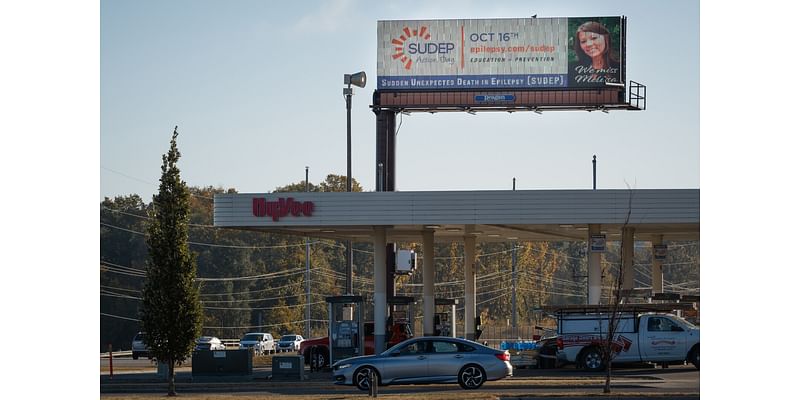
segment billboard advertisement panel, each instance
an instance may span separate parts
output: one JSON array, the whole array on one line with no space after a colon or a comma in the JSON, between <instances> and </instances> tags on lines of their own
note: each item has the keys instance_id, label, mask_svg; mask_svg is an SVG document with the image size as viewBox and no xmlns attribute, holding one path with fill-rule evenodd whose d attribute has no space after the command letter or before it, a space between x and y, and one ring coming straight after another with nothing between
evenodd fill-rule
<instances>
[{"instance_id":1,"label":"billboard advertisement panel","mask_svg":"<svg viewBox=\"0 0 800 400\"><path fill-rule=\"evenodd\" d=\"M377 89L384 91L430 90L545 89L566 89L603 87L608 83L624 83L624 19L620 17L530 18L510 19L378 21L378 44Z\"/></svg>"}]
</instances>

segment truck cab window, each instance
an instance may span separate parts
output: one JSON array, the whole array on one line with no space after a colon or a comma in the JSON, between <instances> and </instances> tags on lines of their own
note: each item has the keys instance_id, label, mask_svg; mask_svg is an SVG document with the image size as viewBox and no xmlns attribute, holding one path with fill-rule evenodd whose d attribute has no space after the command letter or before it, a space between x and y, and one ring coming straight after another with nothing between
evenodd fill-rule
<instances>
[{"instance_id":1,"label":"truck cab window","mask_svg":"<svg viewBox=\"0 0 800 400\"><path fill-rule=\"evenodd\" d=\"M663 318L657 317L651 317L648 322L648 331L660 332L665 331L670 331L669 321Z\"/></svg>"},{"instance_id":2,"label":"truck cab window","mask_svg":"<svg viewBox=\"0 0 800 400\"><path fill-rule=\"evenodd\" d=\"M685 330L673 321L667 318L655 317L651 317L648 322L648 331L655 332L681 332Z\"/></svg>"}]
</instances>

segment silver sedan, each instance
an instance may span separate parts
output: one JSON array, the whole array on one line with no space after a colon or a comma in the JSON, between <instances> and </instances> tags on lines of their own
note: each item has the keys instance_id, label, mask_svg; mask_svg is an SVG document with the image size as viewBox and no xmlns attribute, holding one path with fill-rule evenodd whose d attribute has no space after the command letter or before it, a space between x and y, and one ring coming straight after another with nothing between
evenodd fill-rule
<instances>
[{"instance_id":1,"label":"silver sedan","mask_svg":"<svg viewBox=\"0 0 800 400\"><path fill-rule=\"evenodd\" d=\"M458 383L463 389L477 389L486 381L499 380L513 375L509 352L489 348L473 341L444 337L420 337L410 339L400 343L378 355L356 357L338 361L333 365L334 383L344 385L353 385L362 390L369 390L371 383L370 376L374 376L379 385L433 383Z\"/></svg>"}]
</instances>

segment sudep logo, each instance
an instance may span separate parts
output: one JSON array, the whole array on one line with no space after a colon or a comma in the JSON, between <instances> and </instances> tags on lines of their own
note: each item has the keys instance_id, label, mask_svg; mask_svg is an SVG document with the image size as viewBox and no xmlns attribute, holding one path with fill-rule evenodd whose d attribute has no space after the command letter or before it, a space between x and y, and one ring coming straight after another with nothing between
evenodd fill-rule
<instances>
[{"instance_id":1,"label":"sudep logo","mask_svg":"<svg viewBox=\"0 0 800 400\"><path fill-rule=\"evenodd\" d=\"M432 43L427 42L431 37L429 32L427 26L421 26L419 30L413 30L406 26L403 29L403 34L398 38L393 38L391 42L394 46L395 53L391 57L401 62L406 70L410 70L413 64L414 60L412 60L411 55L436 55L447 54L455 49L455 44L451 42ZM436 58L428 60L421 61L432 61ZM418 40L411 40L416 37Z\"/></svg>"}]
</instances>

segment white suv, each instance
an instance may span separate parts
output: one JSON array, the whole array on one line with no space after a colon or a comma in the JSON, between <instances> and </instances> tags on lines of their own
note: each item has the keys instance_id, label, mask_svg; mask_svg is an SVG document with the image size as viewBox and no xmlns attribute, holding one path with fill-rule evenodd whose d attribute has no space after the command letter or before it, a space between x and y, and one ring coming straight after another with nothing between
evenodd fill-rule
<instances>
[{"instance_id":1,"label":"white suv","mask_svg":"<svg viewBox=\"0 0 800 400\"><path fill-rule=\"evenodd\" d=\"M225 350L225 346L219 338L211 336L202 336L195 340L195 351L210 350Z\"/></svg>"},{"instance_id":2,"label":"white suv","mask_svg":"<svg viewBox=\"0 0 800 400\"><path fill-rule=\"evenodd\" d=\"M283 335L278 343L278 351L299 351L300 343L305 339L300 335L291 334L291 335Z\"/></svg>"},{"instance_id":3,"label":"white suv","mask_svg":"<svg viewBox=\"0 0 800 400\"><path fill-rule=\"evenodd\" d=\"M245 349L253 348L256 354L267 354L275 352L275 344L273 336L269 333L247 333L240 339L240 348Z\"/></svg>"}]
</instances>

